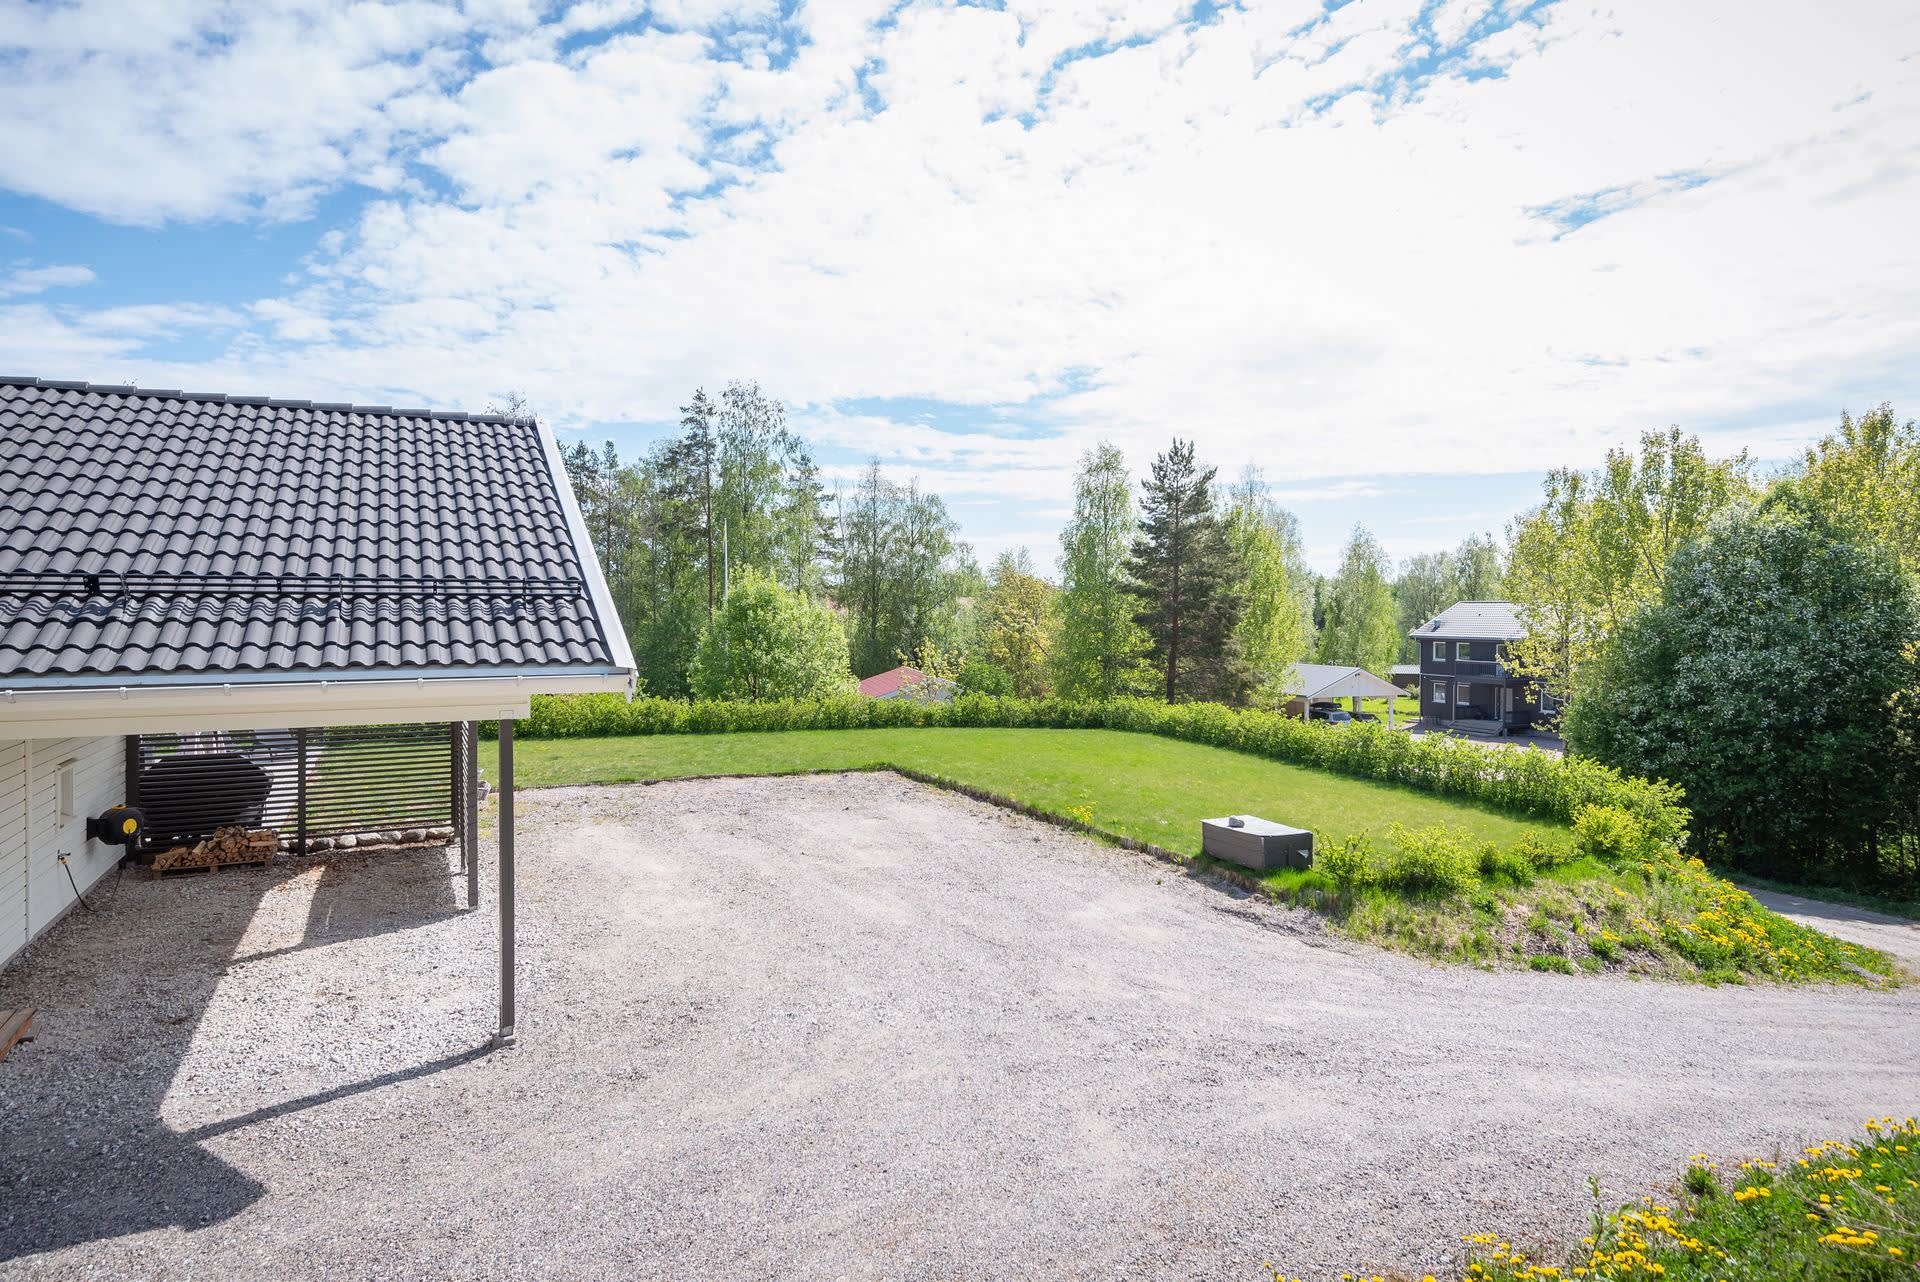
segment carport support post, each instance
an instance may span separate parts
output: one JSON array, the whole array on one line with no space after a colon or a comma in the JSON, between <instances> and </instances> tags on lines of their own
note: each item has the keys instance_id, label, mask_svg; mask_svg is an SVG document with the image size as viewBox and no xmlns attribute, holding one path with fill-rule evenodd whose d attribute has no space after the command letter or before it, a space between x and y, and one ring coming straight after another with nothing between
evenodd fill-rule
<instances>
[{"instance_id":1,"label":"carport support post","mask_svg":"<svg viewBox=\"0 0 1920 1282\"><path fill-rule=\"evenodd\" d=\"M479 900L479 769L478 722L467 722L464 726L462 759L461 766L464 776L462 803L464 811L462 828L463 858L467 881L468 909L477 909Z\"/></svg>"},{"instance_id":2,"label":"carport support post","mask_svg":"<svg viewBox=\"0 0 1920 1282\"><path fill-rule=\"evenodd\" d=\"M500 949L501 979L499 1026L494 1041L496 1046L511 1045L515 1039L515 926L513 720L502 718L499 723L499 792L498 845L499 857L498 888L501 934Z\"/></svg>"}]
</instances>

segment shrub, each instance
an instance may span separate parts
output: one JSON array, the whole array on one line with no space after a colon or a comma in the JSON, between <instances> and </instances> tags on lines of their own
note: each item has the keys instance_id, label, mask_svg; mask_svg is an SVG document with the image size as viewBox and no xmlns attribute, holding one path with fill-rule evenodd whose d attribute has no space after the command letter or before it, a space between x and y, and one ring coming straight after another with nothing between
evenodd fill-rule
<instances>
[{"instance_id":1,"label":"shrub","mask_svg":"<svg viewBox=\"0 0 1920 1282\"><path fill-rule=\"evenodd\" d=\"M1619 807L1607 805L1585 805L1572 815L1575 846L1580 853L1610 865L1631 861L1652 859L1660 852L1661 844L1639 817Z\"/></svg>"},{"instance_id":2,"label":"shrub","mask_svg":"<svg viewBox=\"0 0 1920 1282\"><path fill-rule=\"evenodd\" d=\"M1564 841L1552 841L1540 834L1530 833L1520 839L1511 850L1526 860L1533 872L1538 873L1548 872L1572 862L1578 853L1572 844Z\"/></svg>"},{"instance_id":3,"label":"shrub","mask_svg":"<svg viewBox=\"0 0 1920 1282\"><path fill-rule=\"evenodd\" d=\"M1629 778L1590 759L1527 751L1496 751L1443 736L1417 737L1375 725L1359 724L1336 728L1270 712L1232 709L1213 703L1169 704L1153 699L1125 698L1102 702L1001 698L963 693L949 703L839 698L753 702L690 702L611 695L540 696L516 729L528 738L929 726L1106 729L1154 734L1471 801L1514 813L1570 821L1581 807L1605 805L1637 818L1650 836L1666 846L1684 843L1687 819L1679 790L1663 782Z\"/></svg>"},{"instance_id":4,"label":"shrub","mask_svg":"<svg viewBox=\"0 0 1920 1282\"><path fill-rule=\"evenodd\" d=\"M1370 839L1362 832L1329 843L1315 852L1314 866L1333 879L1341 889L1350 891L1376 884L1378 873L1375 856Z\"/></svg>"},{"instance_id":5,"label":"shrub","mask_svg":"<svg viewBox=\"0 0 1920 1282\"><path fill-rule=\"evenodd\" d=\"M1383 887L1410 894L1453 895L1472 889L1479 881L1479 853L1475 846L1453 831L1439 827L1408 829L1396 824L1392 830L1396 847L1381 863L1378 880Z\"/></svg>"},{"instance_id":6,"label":"shrub","mask_svg":"<svg viewBox=\"0 0 1920 1282\"><path fill-rule=\"evenodd\" d=\"M722 608L702 636L687 677L692 687L707 698L770 699L822 698L854 695L856 686L849 672L846 636L836 616L825 607L749 567L743 569Z\"/></svg>"},{"instance_id":7,"label":"shrub","mask_svg":"<svg viewBox=\"0 0 1920 1282\"><path fill-rule=\"evenodd\" d=\"M1486 842L1479 847L1477 857L1478 873L1483 879L1508 881L1517 885L1525 885L1534 880L1536 865L1522 843L1504 847L1495 842Z\"/></svg>"}]
</instances>

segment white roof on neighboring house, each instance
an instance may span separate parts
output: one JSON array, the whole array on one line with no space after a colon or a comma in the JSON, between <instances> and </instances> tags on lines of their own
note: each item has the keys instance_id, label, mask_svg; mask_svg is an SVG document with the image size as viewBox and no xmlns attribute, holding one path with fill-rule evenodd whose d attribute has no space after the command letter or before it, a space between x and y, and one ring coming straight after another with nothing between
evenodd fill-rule
<instances>
[{"instance_id":1,"label":"white roof on neighboring house","mask_svg":"<svg viewBox=\"0 0 1920 1282\"><path fill-rule=\"evenodd\" d=\"M1523 639L1528 633L1519 618L1517 605L1503 601L1463 601L1455 604L1408 635L1420 639L1442 639L1510 641Z\"/></svg>"},{"instance_id":2,"label":"white roof on neighboring house","mask_svg":"<svg viewBox=\"0 0 1920 1282\"><path fill-rule=\"evenodd\" d=\"M1294 665L1290 670L1285 684L1288 694L1293 697L1338 699L1356 696L1390 698L1405 697L1406 691L1360 667L1303 663Z\"/></svg>"}]
</instances>

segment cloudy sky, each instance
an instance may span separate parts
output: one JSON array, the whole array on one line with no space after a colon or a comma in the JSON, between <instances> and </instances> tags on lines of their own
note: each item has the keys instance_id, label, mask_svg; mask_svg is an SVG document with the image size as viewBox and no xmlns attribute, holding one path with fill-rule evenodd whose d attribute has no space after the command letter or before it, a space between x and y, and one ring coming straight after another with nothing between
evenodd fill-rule
<instances>
[{"instance_id":1,"label":"cloudy sky","mask_svg":"<svg viewBox=\"0 0 1920 1282\"><path fill-rule=\"evenodd\" d=\"M983 555L1023 542L1051 562L1074 458L1104 436L1142 466L1171 434L1191 436L1226 475L1257 462L1328 565L1356 520L1401 556L1502 527L1553 464L1587 464L1644 429L1676 422L1724 447L1782 459L1848 409L1920 406L1920 7L1909 0L1557 0L1020 1L959 5L872 0L532 0L0 2L0 363L10 374L471 409L517 389L562 431L637 448L666 429L694 386L752 377L785 400L831 470L848 474L868 455L944 494Z\"/></svg>"}]
</instances>

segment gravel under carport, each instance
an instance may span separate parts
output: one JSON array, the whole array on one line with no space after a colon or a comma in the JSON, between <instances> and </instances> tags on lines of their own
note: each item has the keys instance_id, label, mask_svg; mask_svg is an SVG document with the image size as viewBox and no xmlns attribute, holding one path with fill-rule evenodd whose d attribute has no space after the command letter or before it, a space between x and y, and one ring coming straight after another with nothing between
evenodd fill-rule
<instances>
[{"instance_id":1,"label":"gravel under carport","mask_svg":"<svg viewBox=\"0 0 1920 1282\"><path fill-rule=\"evenodd\" d=\"M1333 942L1305 916L1258 905L1160 864L886 774L548 790L520 798L521 1045L485 1054L493 1017L494 913L461 911L441 853L303 863L161 883L133 873L99 887L100 915L74 913L0 978L0 1006L38 1006L37 1036L0 1064L0 1276L27 1278L885 1278L1256 1277L1263 1259L1310 1278L1356 1269L1440 1270L1466 1231L1578 1232L1590 1173L1623 1192L1654 1188L1695 1152L1761 1156L1920 1105L1920 993L1722 987L1440 968Z\"/></svg>"}]
</instances>

